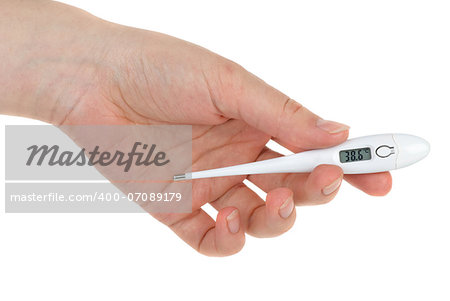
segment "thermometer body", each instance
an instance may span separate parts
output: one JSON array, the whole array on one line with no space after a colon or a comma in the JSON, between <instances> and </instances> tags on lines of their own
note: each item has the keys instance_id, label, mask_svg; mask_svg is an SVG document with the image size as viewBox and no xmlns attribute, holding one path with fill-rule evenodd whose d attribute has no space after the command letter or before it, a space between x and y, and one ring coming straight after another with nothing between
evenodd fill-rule
<instances>
[{"instance_id":1,"label":"thermometer body","mask_svg":"<svg viewBox=\"0 0 450 301\"><path fill-rule=\"evenodd\" d=\"M323 164L335 165L341 167L345 174L360 174L382 172L397 169L408 166L424 158L429 152L430 147L428 142L419 137L405 134L381 134L350 139L339 145L330 148L313 150L303 152L295 154L267 160L220 168L189 173L174 176L174 180L195 179L239 175L274 173L309 173L316 167Z\"/></svg>"}]
</instances>

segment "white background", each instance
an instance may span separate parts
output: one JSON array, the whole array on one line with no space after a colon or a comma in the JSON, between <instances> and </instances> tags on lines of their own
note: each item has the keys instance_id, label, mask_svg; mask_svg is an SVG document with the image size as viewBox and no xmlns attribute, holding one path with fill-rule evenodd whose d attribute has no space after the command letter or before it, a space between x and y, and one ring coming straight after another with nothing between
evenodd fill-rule
<instances>
[{"instance_id":1,"label":"white background","mask_svg":"<svg viewBox=\"0 0 450 301\"><path fill-rule=\"evenodd\" d=\"M237 62L323 117L350 124L352 137L389 132L403 132L425 137L431 144L431 153L426 159L408 168L393 172L394 187L387 197L370 197L344 183L337 198L329 205L297 208L297 222L291 231L275 239L256 239L249 237L243 251L228 258L210 258L199 255L162 225L146 214L10 214L0 213L0 300L162 300L166 299L231 300L293 300L450 300L450 163L449 123L450 77L450 8L448 1L150 1L114 1L72 0L67 2L111 21L162 32L199 44ZM25 119L0 116L1 125L39 123ZM0 147L0 169L4 171L4 148ZM3 188L1 184L0 195L4 206ZM0 139L4 144L4 132L2 128Z\"/></svg>"}]
</instances>

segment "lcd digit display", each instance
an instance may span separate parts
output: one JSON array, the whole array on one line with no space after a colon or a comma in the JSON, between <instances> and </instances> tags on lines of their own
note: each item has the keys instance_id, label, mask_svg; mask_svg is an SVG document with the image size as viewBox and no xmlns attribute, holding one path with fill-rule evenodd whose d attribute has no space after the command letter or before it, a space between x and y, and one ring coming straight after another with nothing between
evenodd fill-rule
<instances>
[{"instance_id":1,"label":"lcd digit display","mask_svg":"<svg viewBox=\"0 0 450 301\"><path fill-rule=\"evenodd\" d=\"M366 148L352 149L340 151L339 155L341 164L342 163L354 162L359 161L370 160L371 158L371 152L369 147Z\"/></svg>"}]
</instances>

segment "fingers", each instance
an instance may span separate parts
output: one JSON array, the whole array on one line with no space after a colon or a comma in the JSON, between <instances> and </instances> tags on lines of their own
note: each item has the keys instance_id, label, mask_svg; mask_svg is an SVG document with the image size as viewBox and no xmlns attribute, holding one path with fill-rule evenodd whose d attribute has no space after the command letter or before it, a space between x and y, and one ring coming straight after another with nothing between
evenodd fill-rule
<instances>
[{"instance_id":1,"label":"fingers","mask_svg":"<svg viewBox=\"0 0 450 301\"><path fill-rule=\"evenodd\" d=\"M166 225L188 244L202 254L210 256L226 256L234 254L241 250L245 242L245 232L258 237L271 237L279 235L290 229L295 221L295 210L292 191L286 188L279 188L268 193L266 203L258 195L241 183L231 189L211 204L219 211L215 222L204 210L199 209L190 214L153 214L153 216Z\"/></svg>"},{"instance_id":2,"label":"fingers","mask_svg":"<svg viewBox=\"0 0 450 301\"><path fill-rule=\"evenodd\" d=\"M254 192L242 183L235 186L217 200L210 204L219 211L229 207L238 208L241 218L242 225L248 234L258 237L272 237L280 235L290 229L293 225L296 217L292 190L285 188L278 188L268 193L265 202Z\"/></svg>"},{"instance_id":3,"label":"fingers","mask_svg":"<svg viewBox=\"0 0 450 301\"><path fill-rule=\"evenodd\" d=\"M218 69L220 79L219 84L213 85L218 92L211 95L218 98L215 102L217 107L225 116L242 120L254 127L288 144L307 149L327 147L341 143L347 139L349 127L339 123L323 120L298 103L264 82L235 63L228 61L223 61Z\"/></svg>"},{"instance_id":4,"label":"fingers","mask_svg":"<svg viewBox=\"0 0 450 301\"><path fill-rule=\"evenodd\" d=\"M383 172L379 173L369 174L349 175L345 175L345 180L352 185L370 195L377 196L383 196L387 194L391 190L392 186L392 178L390 172Z\"/></svg>"},{"instance_id":5,"label":"fingers","mask_svg":"<svg viewBox=\"0 0 450 301\"><path fill-rule=\"evenodd\" d=\"M303 173L281 174L271 174L251 175L247 178L259 187L265 191L269 191L278 187L286 187L292 190L294 194L294 200L296 205L304 205L323 204L332 200L336 194L343 176L342 171L339 167L331 165L320 165L310 174ZM260 154L257 160L262 160L274 158L281 155L267 148Z\"/></svg>"},{"instance_id":6,"label":"fingers","mask_svg":"<svg viewBox=\"0 0 450 301\"><path fill-rule=\"evenodd\" d=\"M225 256L235 254L241 250L245 243L245 233L243 227L241 226L239 210L238 209L230 207L220 210L216 219L216 223L215 227L208 231L199 245L198 251L201 253L212 256Z\"/></svg>"},{"instance_id":7,"label":"fingers","mask_svg":"<svg viewBox=\"0 0 450 301\"><path fill-rule=\"evenodd\" d=\"M303 190L299 197L299 202L303 205L314 205L327 203L331 201L336 195L338 191L342 181L343 177L342 169L340 167L331 165L321 165L316 167L306 180Z\"/></svg>"},{"instance_id":8,"label":"fingers","mask_svg":"<svg viewBox=\"0 0 450 301\"><path fill-rule=\"evenodd\" d=\"M293 193L290 189L284 188L278 188L269 192L266 197L266 202L265 206L258 207L249 219L247 232L256 237L272 237L277 236L289 230L294 224L296 217L295 205L293 198Z\"/></svg>"},{"instance_id":9,"label":"fingers","mask_svg":"<svg viewBox=\"0 0 450 301\"><path fill-rule=\"evenodd\" d=\"M241 250L245 243L245 234L244 229L241 225L239 212L236 208L228 207L219 211L215 222L204 210L199 209L192 213L187 215L181 214L178 218L175 214L166 215L162 214L154 215L159 220L164 223L182 239L192 247L202 254L210 256L226 256L234 254Z\"/></svg>"},{"instance_id":10,"label":"fingers","mask_svg":"<svg viewBox=\"0 0 450 301\"><path fill-rule=\"evenodd\" d=\"M305 187L306 181L313 175L305 174L294 174L274 174L252 175L247 178L262 189L266 191L273 189L276 187L288 187L294 191L294 200L297 205L311 204L307 199L307 192L305 192ZM385 195L390 191L392 184L392 179L389 172L383 172L385 173L349 175L345 175L344 179L357 188L370 195ZM257 161L279 157L279 154L267 148L266 147L257 159ZM320 205L326 201L319 202Z\"/></svg>"},{"instance_id":11,"label":"fingers","mask_svg":"<svg viewBox=\"0 0 450 301\"><path fill-rule=\"evenodd\" d=\"M267 190L282 186L292 189L294 193L293 197L296 205L316 205L328 203L336 196L343 178L342 168L332 165L320 165L313 170L310 174L285 174L263 175L254 175L249 177L249 180L262 189Z\"/></svg>"}]
</instances>

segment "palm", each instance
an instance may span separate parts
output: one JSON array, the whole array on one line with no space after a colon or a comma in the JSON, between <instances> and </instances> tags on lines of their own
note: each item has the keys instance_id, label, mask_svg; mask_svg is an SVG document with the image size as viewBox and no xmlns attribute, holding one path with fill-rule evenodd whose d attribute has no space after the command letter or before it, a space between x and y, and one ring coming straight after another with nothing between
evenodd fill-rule
<instances>
[{"instance_id":1,"label":"palm","mask_svg":"<svg viewBox=\"0 0 450 301\"><path fill-rule=\"evenodd\" d=\"M175 78L168 74L154 78L151 74L160 73L142 65L143 61L139 59L130 61L134 69L125 77L117 78L113 81L109 78L100 78L99 85L83 96L77 105L65 119L64 124L110 124L114 125L129 124L187 124L188 120L184 122L183 118L196 119L189 116L182 116L183 110L172 108L189 107L190 112L195 113L199 121L210 120L216 124L206 125L192 125L193 160L192 170L198 170L207 169L253 161L258 157L271 137L239 120L229 119L214 112L213 106L209 107L203 104L211 104L210 93L208 85L203 72L196 74L180 74L179 66L175 66L170 72L178 74ZM212 202L243 181L245 176L195 181L193 185L193 213L207 202ZM171 215L170 219L178 220L186 215ZM166 85L168 76L172 78L170 87ZM157 215L162 220L168 216ZM145 70L146 74L138 74ZM108 82L108 86L100 85ZM195 78L195 81L189 80Z\"/></svg>"},{"instance_id":2,"label":"palm","mask_svg":"<svg viewBox=\"0 0 450 301\"><path fill-rule=\"evenodd\" d=\"M211 126L195 126L193 129L193 170L199 170L222 167L254 161L258 158L269 138L267 135L247 125L243 122L238 120L230 120L221 125ZM205 203L214 201L236 185L242 183L246 176L235 176L231 177L206 179L199 181L194 181L193 192L193 204L196 210Z\"/></svg>"}]
</instances>

